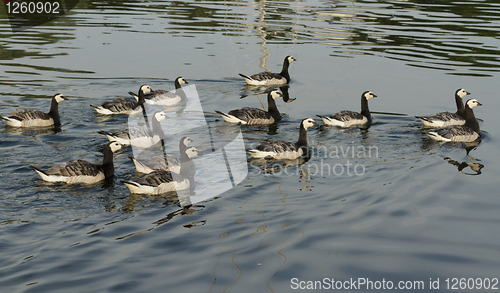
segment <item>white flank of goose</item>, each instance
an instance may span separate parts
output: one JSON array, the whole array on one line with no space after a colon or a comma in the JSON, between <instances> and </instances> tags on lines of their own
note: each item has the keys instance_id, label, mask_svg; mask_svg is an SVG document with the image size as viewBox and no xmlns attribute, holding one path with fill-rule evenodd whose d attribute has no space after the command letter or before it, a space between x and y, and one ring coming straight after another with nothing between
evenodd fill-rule
<instances>
[{"instance_id":1,"label":"white flank of goose","mask_svg":"<svg viewBox=\"0 0 500 293\"><path fill-rule=\"evenodd\" d=\"M143 160L139 160L131 156L128 157L134 162L137 172L142 173L148 174L156 170L160 170L171 171L175 173L180 173L180 169L181 163L187 162L188 158L185 153L188 146L192 141L189 137L184 137L180 139L179 148L181 156L182 157L178 158L170 154L153 156L149 158Z\"/></svg>"},{"instance_id":2,"label":"white flank of goose","mask_svg":"<svg viewBox=\"0 0 500 293\"><path fill-rule=\"evenodd\" d=\"M276 89L269 92L267 97L268 103L268 112L258 108L245 107L241 109L231 110L228 114L218 111L214 111L221 115L223 119L227 122L246 125L262 125L271 124L281 119L281 115L276 106L275 99L283 95Z\"/></svg>"},{"instance_id":3,"label":"white flank of goose","mask_svg":"<svg viewBox=\"0 0 500 293\"><path fill-rule=\"evenodd\" d=\"M477 106L483 106L475 99L470 99L466 102L465 109L465 117L466 121L464 125L454 125L443 128L438 129L427 133L429 137L436 140L448 142L472 142L476 140L480 137L480 129L479 124L477 120L474 115L473 108Z\"/></svg>"},{"instance_id":4,"label":"white flank of goose","mask_svg":"<svg viewBox=\"0 0 500 293\"><path fill-rule=\"evenodd\" d=\"M29 167L38 173L44 181L53 182L65 182L70 184L81 183L92 184L103 180L114 175L113 157L113 153L120 149L121 145L116 142L109 142L104 149L104 154L103 163L100 165L93 164L83 160L73 160L50 168L45 172L31 165Z\"/></svg>"},{"instance_id":5,"label":"white flank of goose","mask_svg":"<svg viewBox=\"0 0 500 293\"><path fill-rule=\"evenodd\" d=\"M457 112L453 113L447 111L438 113L430 116L414 116L421 120L424 126L429 127L444 127L454 125L461 125L465 124L465 110L463 101L463 97L470 94L470 93L461 88L455 92L455 100L457 108Z\"/></svg>"},{"instance_id":6,"label":"white flank of goose","mask_svg":"<svg viewBox=\"0 0 500 293\"><path fill-rule=\"evenodd\" d=\"M106 115L123 114L131 114L139 106L144 103L145 99L144 98L146 94L152 91L151 87L147 85L141 85L139 91L139 95L134 95L137 101L134 101L126 99L115 99L112 101L104 102L101 106L97 106L89 105L93 108L100 114Z\"/></svg>"},{"instance_id":7,"label":"white flank of goose","mask_svg":"<svg viewBox=\"0 0 500 293\"><path fill-rule=\"evenodd\" d=\"M152 124L152 128L151 132L148 128L130 127L124 130L114 132L98 131L99 135L100 134L106 135L110 141L116 141L123 145L132 145L145 148L154 145L160 141L165 136L163 131L159 122L168 118L168 116L162 111L158 111L153 115Z\"/></svg>"},{"instance_id":8,"label":"white flank of goose","mask_svg":"<svg viewBox=\"0 0 500 293\"><path fill-rule=\"evenodd\" d=\"M360 113L352 111L346 110L341 111L329 116L316 115L322 119L325 125L333 126L346 127L365 125L371 124L371 115L368 106L368 100L373 98L377 96L370 91L365 91L361 96L361 111Z\"/></svg>"},{"instance_id":9,"label":"white flank of goose","mask_svg":"<svg viewBox=\"0 0 500 293\"><path fill-rule=\"evenodd\" d=\"M308 151L307 134L307 129L312 126L316 125L315 121L311 118L307 118L301 121L300 127L299 136L298 141L294 143L285 141L273 141L263 142L255 149L247 151L250 155L256 158L263 158L286 159L294 159L298 158L303 155L307 155Z\"/></svg>"},{"instance_id":10,"label":"white flank of goose","mask_svg":"<svg viewBox=\"0 0 500 293\"><path fill-rule=\"evenodd\" d=\"M191 183L194 179L194 176L191 169L184 162L181 166L180 174L177 174L170 171L160 170L154 171L140 178L136 181L120 181L128 187L131 193L140 194L149 194L153 195L162 194L168 192L186 189L190 187ZM200 155L197 149L193 147L190 147L185 150L185 154L189 159L191 161L193 157Z\"/></svg>"},{"instance_id":11,"label":"white flank of goose","mask_svg":"<svg viewBox=\"0 0 500 293\"><path fill-rule=\"evenodd\" d=\"M17 110L10 113L8 117L0 117L7 125L15 127L37 127L56 126L60 126L60 119L58 109L58 104L62 101L68 99L61 94L55 94L52 99L50 111L46 113L33 109Z\"/></svg>"},{"instance_id":12,"label":"white flank of goose","mask_svg":"<svg viewBox=\"0 0 500 293\"><path fill-rule=\"evenodd\" d=\"M176 105L182 102L186 99L186 95L182 88L182 84L189 84L183 77L179 77L175 79L175 87L176 91L172 92L164 90L159 90L153 91L145 95L145 99L146 103L153 105L167 106L171 106ZM128 92L137 99L138 97L134 92Z\"/></svg>"},{"instance_id":13,"label":"white flank of goose","mask_svg":"<svg viewBox=\"0 0 500 293\"><path fill-rule=\"evenodd\" d=\"M290 76L288 70L290 63L297 61L293 56L288 56L284 59L282 71L279 73L263 72L248 76L240 73L239 75L244 78L247 84L252 85L277 85L286 84L290 82Z\"/></svg>"}]
</instances>

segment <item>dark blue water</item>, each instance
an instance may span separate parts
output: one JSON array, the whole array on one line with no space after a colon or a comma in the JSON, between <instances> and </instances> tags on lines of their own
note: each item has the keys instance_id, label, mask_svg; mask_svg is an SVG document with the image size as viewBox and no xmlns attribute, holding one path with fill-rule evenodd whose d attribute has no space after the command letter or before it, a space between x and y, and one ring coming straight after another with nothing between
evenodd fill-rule
<instances>
[{"instance_id":1,"label":"dark blue water","mask_svg":"<svg viewBox=\"0 0 500 293\"><path fill-rule=\"evenodd\" d=\"M493 1L431 2L427 1L385 2L362 1L248 2L209 1L81 2L67 15L39 27L13 34L5 17L0 21L1 115L20 107L48 110L51 96L59 91L70 98L60 104L62 126L58 129L19 130L2 125L0 129L0 249L0 287L6 292L292 292L300 281L351 280L391 281L396 287L400 281L423 282L425 292L430 290L430 281L439 281L439 291L451 290L454 278L473 278L475 291L485 291L486 279L500 278L499 238L500 208L498 175L500 171L498 98L500 7ZM185 206L176 195L150 196L133 195L119 180L139 177L128 157L132 150L126 147L115 154L115 178L89 186L44 183L27 165L46 167L76 158L100 163L106 138L96 132L127 127L127 116L106 117L97 115L90 105L121 97L147 83L154 89L174 90L173 80L180 75L196 86L206 119L212 125L227 127L214 110L226 111L246 106L261 107L267 96L246 87L238 73L255 73L268 69L278 72L286 54L298 58L290 67L292 82L287 89L289 101L276 101L285 118L275 126L241 128L247 149L264 139L296 140L301 119L344 109L359 110L360 93L371 89L378 97L369 101L375 123L368 130L313 127L307 132L313 155L308 161L272 162L249 160L248 177L234 188L208 200ZM474 109L481 126L483 139L478 145L442 144L430 141L415 116L454 110L453 93L463 87L484 105ZM219 178L207 171L200 186L208 192ZM361 292L376 290L363 286Z\"/></svg>"}]
</instances>

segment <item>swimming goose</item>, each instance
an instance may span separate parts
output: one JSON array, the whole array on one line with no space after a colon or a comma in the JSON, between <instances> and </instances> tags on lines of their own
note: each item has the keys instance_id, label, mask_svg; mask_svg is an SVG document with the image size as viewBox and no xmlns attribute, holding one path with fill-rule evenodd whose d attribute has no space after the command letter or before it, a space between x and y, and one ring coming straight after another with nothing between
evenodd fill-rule
<instances>
[{"instance_id":1,"label":"swimming goose","mask_svg":"<svg viewBox=\"0 0 500 293\"><path fill-rule=\"evenodd\" d=\"M113 153L120 149L121 145L116 142L109 142L104 149L104 154L103 163L100 165L93 164L83 160L73 160L50 168L45 172L31 165L29 167L38 173L44 181L53 182L65 182L70 184L79 183L85 183L90 184L98 182L114 175L113 157Z\"/></svg>"},{"instance_id":2,"label":"swimming goose","mask_svg":"<svg viewBox=\"0 0 500 293\"><path fill-rule=\"evenodd\" d=\"M447 112L442 112L429 116L414 116L421 120L424 126L431 127L444 127L452 125L461 125L465 124L465 116L464 112L465 110L463 102L463 97L470 94L470 93L461 88L455 92L455 100L457 108L457 112L453 113Z\"/></svg>"},{"instance_id":3,"label":"swimming goose","mask_svg":"<svg viewBox=\"0 0 500 293\"><path fill-rule=\"evenodd\" d=\"M334 126L344 127L359 126L368 125L371 121L371 115L368 106L368 100L377 96L370 91L365 91L361 96L361 112L359 113L347 110L340 111L328 117L329 116L316 115L322 119L325 125Z\"/></svg>"},{"instance_id":4,"label":"swimming goose","mask_svg":"<svg viewBox=\"0 0 500 293\"><path fill-rule=\"evenodd\" d=\"M176 92L172 92L164 90L159 90L153 91L145 95L146 103L151 104L165 106L172 106L180 103L186 99L186 95L182 88L182 84L189 84L183 77L179 77L175 79L175 86ZM128 92L137 99L138 97L134 92Z\"/></svg>"},{"instance_id":5,"label":"swimming goose","mask_svg":"<svg viewBox=\"0 0 500 293\"><path fill-rule=\"evenodd\" d=\"M480 131L479 124L476 118L472 109L477 106L483 106L475 99L469 99L466 103L464 112L466 121L464 125L454 125L443 128L438 129L427 133L432 139L449 142L472 142L476 140L480 137Z\"/></svg>"},{"instance_id":6,"label":"swimming goose","mask_svg":"<svg viewBox=\"0 0 500 293\"><path fill-rule=\"evenodd\" d=\"M109 141L116 141L123 145L132 145L140 147L149 147L158 143L161 139L165 137L164 133L159 122L168 118L168 116L162 111L158 111L153 115L152 124L152 132L146 127L130 127L124 130L114 132L98 131L99 135L100 134L106 135Z\"/></svg>"},{"instance_id":7,"label":"swimming goose","mask_svg":"<svg viewBox=\"0 0 500 293\"><path fill-rule=\"evenodd\" d=\"M58 109L58 104L62 101L68 99L59 93L54 95L52 99L50 111L46 113L33 109L17 110L10 113L8 117L0 117L7 125L15 127L32 127L59 126L60 124L60 119Z\"/></svg>"},{"instance_id":8,"label":"swimming goose","mask_svg":"<svg viewBox=\"0 0 500 293\"><path fill-rule=\"evenodd\" d=\"M247 151L250 155L256 158L263 158L286 159L295 159L303 155L307 155L308 151L307 134L307 129L312 126L317 125L312 118L307 118L302 121L300 127L299 137L298 141L294 143L285 141L273 141L263 142L255 149Z\"/></svg>"},{"instance_id":9,"label":"swimming goose","mask_svg":"<svg viewBox=\"0 0 500 293\"><path fill-rule=\"evenodd\" d=\"M245 107L241 109L231 110L228 114L218 111L214 111L219 114L220 114L225 121L232 123L247 125L260 125L271 124L281 119L281 115L276 106L275 99L283 95L276 89L269 92L267 97L268 103L268 112L258 108Z\"/></svg>"},{"instance_id":10,"label":"swimming goose","mask_svg":"<svg viewBox=\"0 0 500 293\"><path fill-rule=\"evenodd\" d=\"M131 193L140 194L148 194L155 195L173 191L186 189L189 188L194 178L192 171L187 165L183 163L180 168L180 174L177 174L170 171L160 170L156 170L140 178L136 181L120 181L128 187ZM184 154L187 156L190 162L194 156L195 157L199 155L198 149L190 147L185 150Z\"/></svg>"},{"instance_id":11,"label":"swimming goose","mask_svg":"<svg viewBox=\"0 0 500 293\"><path fill-rule=\"evenodd\" d=\"M239 73L240 76L244 78L247 84L252 85L277 85L286 84L290 82L290 76L288 72L289 64L297 60L292 56L288 56L284 59L282 71L279 73L263 72L259 73L249 76Z\"/></svg>"},{"instance_id":12,"label":"swimming goose","mask_svg":"<svg viewBox=\"0 0 500 293\"><path fill-rule=\"evenodd\" d=\"M112 101L103 102L102 106L89 105L93 108L100 114L106 115L121 114L130 114L139 106L144 103L145 100L144 96L152 91L151 87L147 85L141 85L139 91L139 95L134 95L137 101L134 101L126 99L115 99Z\"/></svg>"},{"instance_id":13,"label":"swimming goose","mask_svg":"<svg viewBox=\"0 0 500 293\"><path fill-rule=\"evenodd\" d=\"M180 139L179 148L181 156L180 159L170 154L162 155L157 155L143 160L139 160L131 156L128 157L134 162L137 172L142 173L148 174L156 170L162 170L171 171L175 173L179 173L181 163L187 162L187 156L183 155L188 146L192 141L189 137L186 136Z\"/></svg>"}]
</instances>

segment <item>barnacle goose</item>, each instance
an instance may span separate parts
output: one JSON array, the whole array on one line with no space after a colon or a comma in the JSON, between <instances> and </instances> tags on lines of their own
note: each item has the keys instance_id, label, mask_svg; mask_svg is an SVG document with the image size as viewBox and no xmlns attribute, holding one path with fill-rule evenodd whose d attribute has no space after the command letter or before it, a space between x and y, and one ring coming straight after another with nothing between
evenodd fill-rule
<instances>
[{"instance_id":1,"label":"barnacle goose","mask_svg":"<svg viewBox=\"0 0 500 293\"><path fill-rule=\"evenodd\" d=\"M189 84L183 77L177 77L175 80L175 87L176 91L172 92L164 90L160 90L152 91L145 95L145 99L146 103L151 104L165 106L171 106L176 105L180 103L186 99L186 94L182 88L182 84ZM134 93L129 91L129 94L137 98L139 97Z\"/></svg>"},{"instance_id":2,"label":"barnacle goose","mask_svg":"<svg viewBox=\"0 0 500 293\"><path fill-rule=\"evenodd\" d=\"M104 149L104 154L103 163L100 165L93 164L83 160L73 160L50 168L45 172L31 165L29 167L38 173L44 181L53 182L65 182L70 184L77 183L85 183L90 184L98 182L114 175L113 157L113 153L120 149L122 145L117 142L109 142Z\"/></svg>"},{"instance_id":3,"label":"barnacle goose","mask_svg":"<svg viewBox=\"0 0 500 293\"><path fill-rule=\"evenodd\" d=\"M334 126L344 127L359 126L368 125L371 121L371 115L368 106L368 100L377 96L370 91L365 91L361 96L361 113L345 110L341 111L329 116L316 115L322 119L325 125Z\"/></svg>"},{"instance_id":4,"label":"barnacle goose","mask_svg":"<svg viewBox=\"0 0 500 293\"><path fill-rule=\"evenodd\" d=\"M474 115L473 108L477 106L483 106L475 99L469 99L466 103L464 112L466 121L464 125L454 125L443 128L438 129L427 133L432 139L449 142L472 142L476 140L480 137L480 131L479 124L477 120Z\"/></svg>"},{"instance_id":5,"label":"barnacle goose","mask_svg":"<svg viewBox=\"0 0 500 293\"><path fill-rule=\"evenodd\" d=\"M294 159L298 158L303 155L307 155L308 151L307 134L307 129L312 126L316 125L315 121L311 118L303 119L300 125L299 137L298 141L294 143L285 141L273 141L263 142L255 149L249 150L248 153L252 156L256 158L263 158L286 159Z\"/></svg>"},{"instance_id":6,"label":"barnacle goose","mask_svg":"<svg viewBox=\"0 0 500 293\"><path fill-rule=\"evenodd\" d=\"M266 85L264 86L273 85L277 85L286 84L290 82L290 76L288 72L289 64L297 60L292 56L286 56L283 63L283 67L281 72L279 73L263 72L259 73L249 76L239 73L240 76L244 78L247 84L252 85Z\"/></svg>"},{"instance_id":7,"label":"barnacle goose","mask_svg":"<svg viewBox=\"0 0 500 293\"><path fill-rule=\"evenodd\" d=\"M139 95L134 95L137 101L134 101L126 99L115 99L110 101L105 102L100 106L89 105L93 108L100 114L106 115L121 114L131 114L136 108L144 103L145 99L145 95L153 91L149 85L141 85L139 91Z\"/></svg>"},{"instance_id":8,"label":"barnacle goose","mask_svg":"<svg viewBox=\"0 0 500 293\"><path fill-rule=\"evenodd\" d=\"M59 93L54 95L52 99L50 111L46 113L33 109L17 110L10 113L8 117L4 117L0 116L5 123L10 126L17 127L32 127L59 126L60 124L60 119L58 109L58 104L62 101L68 99Z\"/></svg>"},{"instance_id":9,"label":"barnacle goose","mask_svg":"<svg viewBox=\"0 0 500 293\"><path fill-rule=\"evenodd\" d=\"M137 172L142 173L148 174L156 170L162 170L171 171L176 173L180 173L180 167L181 163L187 162L187 157L184 152L192 141L189 137L185 136L186 137L182 137L179 143L179 148L181 156L182 157L178 158L170 154L153 156L149 158L145 159L137 159L131 156L128 157L134 162Z\"/></svg>"},{"instance_id":10,"label":"barnacle goose","mask_svg":"<svg viewBox=\"0 0 500 293\"><path fill-rule=\"evenodd\" d=\"M424 126L431 127L444 127L452 125L461 125L465 124L465 116L464 112L465 110L462 98L471 93L465 91L462 87L455 92L455 100L457 108L457 112L453 113L447 112L442 112L429 116L414 116L421 120Z\"/></svg>"},{"instance_id":11,"label":"barnacle goose","mask_svg":"<svg viewBox=\"0 0 500 293\"><path fill-rule=\"evenodd\" d=\"M120 181L128 187L131 193L140 194L150 194L155 195L178 190L188 189L194 180L194 176L191 169L188 164L182 163L181 165L179 174L170 171L162 170L156 170L140 178L136 181ZM188 159L190 161L199 154L198 150L194 147L189 147L184 152Z\"/></svg>"},{"instance_id":12,"label":"barnacle goose","mask_svg":"<svg viewBox=\"0 0 500 293\"><path fill-rule=\"evenodd\" d=\"M278 89L274 89L269 92L267 97L268 103L268 111L257 108L245 107L241 109L231 110L228 114L218 111L214 111L221 115L224 120L231 123L253 125L260 125L271 124L281 119L281 115L276 106L275 99L282 96Z\"/></svg>"},{"instance_id":13,"label":"barnacle goose","mask_svg":"<svg viewBox=\"0 0 500 293\"><path fill-rule=\"evenodd\" d=\"M162 111L158 111L154 113L152 121L152 127L151 131L145 127L130 127L124 130L114 132L98 131L99 135L100 134L106 135L110 141L116 141L123 145L132 145L145 148L154 145L160 141L165 136L161 126L160 121L167 119L169 117Z\"/></svg>"}]
</instances>

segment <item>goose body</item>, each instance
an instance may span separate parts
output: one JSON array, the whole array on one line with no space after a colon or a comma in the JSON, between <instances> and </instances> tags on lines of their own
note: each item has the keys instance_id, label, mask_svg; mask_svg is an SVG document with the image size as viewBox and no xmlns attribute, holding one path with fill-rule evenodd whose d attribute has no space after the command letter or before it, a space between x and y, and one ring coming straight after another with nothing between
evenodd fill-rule
<instances>
[{"instance_id":1,"label":"goose body","mask_svg":"<svg viewBox=\"0 0 500 293\"><path fill-rule=\"evenodd\" d=\"M140 194L148 194L155 195L189 188L194 179L190 169L183 164L181 164L181 170L179 175L170 171L160 170L156 170L140 178L136 181L120 181L128 187L131 193ZM195 147L190 147L185 150L185 154L190 160L194 157L200 155Z\"/></svg>"},{"instance_id":2,"label":"goose body","mask_svg":"<svg viewBox=\"0 0 500 293\"><path fill-rule=\"evenodd\" d=\"M116 141L123 145L132 145L140 147L149 147L156 144L164 137L164 133L159 122L168 118L163 111L157 111L153 116L152 126L152 130L142 127L130 127L127 129L114 132L99 131L98 133L104 135L111 141Z\"/></svg>"},{"instance_id":3,"label":"goose body","mask_svg":"<svg viewBox=\"0 0 500 293\"><path fill-rule=\"evenodd\" d=\"M101 165L93 164L83 160L74 160L58 165L51 167L47 171L43 171L31 165L29 167L38 173L44 181L53 182L65 182L70 184L79 183L92 184L103 180L114 175L113 157L113 153L121 148L120 144L116 142L110 142L105 146L103 162Z\"/></svg>"},{"instance_id":4,"label":"goose body","mask_svg":"<svg viewBox=\"0 0 500 293\"><path fill-rule=\"evenodd\" d=\"M182 157L178 158L170 154L164 155L157 155L150 158L144 159L139 160L131 156L128 157L134 162L137 172L142 173L148 174L156 170L161 170L170 171L176 173L180 173L180 169L181 163L188 163L188 159L185 155L185 150L192 141L189 137L184 137L180 139L179 148L181 156Z\"/></svg>"},{"instance_id":5,"label":"goose body","mask_svg":"<svg viewBox=\"0 0 500 293\"><path fill-rule=\"evenodd\" d=\"M233 110L227 113L228 114L218 111L214 111L221 115L223 119L227 122L245 125L262 125L271 124L281 119L281 116L276 106L275 99L283 95L276 89L275 89L268 93L268 112L258 108L245 107L241 109Z\"/></svg>"},{"instance_id":6,"label":"goose body","mask_svg":"<svg viewBox=\"0 0 500 293\"><path fill-rule=\"evenodd\" d=\"M359 126L368 125L371 121L371 115L368 106L368 100L377 96L370 91L365 91L361 96L361 111L360 113L352 111L346 110L341 111L329 116L316 115L322 119L325 125L343 127L345 128L353 126Z\"/></svg>"},{"instance_id":7,"label":"goose body","mask_svg":"<svg viewBox=\"0 0 500 293\"><path fill-rule=\"evenodd\" d=\"M160 90L152 91L145 95L145 102L152 105L169 106L177 105L186 99L186 95L182 88L182 84L189 84L183 77L179 77L175 79L175 85L176 91L172 92L164 90ZM132 95L137 99L138 97L134 92L128 92Z\"/></svg>"},{"instance_id":8,"label":"goose body","mask_svg":"<svg viewBox=\"0 0 500 293\"><path fill-rule=\"evenodd\" d=\"M248 76L240 73L239 75L244 78L247 84L252 85L262 85L266 86L275 85L280 85L289 83L291 79L288 70L289 64L297 60L292 56L288 56L284 59L282 71L279 73L263 72Z\"/></svg>"},{"instance_id":9,"label":"goose body","mask_svg":"<svg viewBox=\"0 0 500 293\"><path fill-rule=\"evenodd\" d=\"M294 143L286 141L271 141L263 142L255 149L249 150L248 152L252 157L257 158L271 158L280 160L281 159L295 159L307 154L308 152L307 133L307 129L312 126L316 125L315 121L311 118L307 118L301 121L298 141Z\"/></svg>"},{"instance_id":10,"label":"goose body","mask_svg":"<svg viewBox=\"0 0 500 293\"><path fill-rule=\"evenodd\" d=\"M480 131L479 124L474 114L472 109L477 106L482 106L476 99L470 99L466 102L465 111L465 117L466 121L464 125L454 125L443 128L440 128L433 131L427 133L429 137L436 140L448 142L472 142L476 140L480 137Z\"/></svg>"},{"instance_id":11,"label":"goose body","mask_svg":"<svg viewBox=\"0 0 500 293\"><path fill-rule=\"evenodd\" d=\"M465 116L465 109L463 101L463 97L470 94L470 93L461 88L455 92L455 100L457 108L457 112L454 113L446 111L447 112L442 112L429 116L414 116L422 121L423 125L427 127L445 127L453 125L462 125L466 123Z\"/></svg>"},{"instance_id":12,"label":"goose body","mask_svg":"<svg viewBox=\"0 0 500 293\"><path fill-rule=\"evenodd\" d=\"M33 109L17 110L10 113L8 117L4 117L0 116L1 118L7 125L15 127L39 127L56 126L60 125L60 119L58 111L58 104L62 101L68 99L61 94L55 94L52 99L50 111L47 113L37 110Z\"/></svg>"},{"instance_id":13,"label":"goose body","mask_svg":"<svg viewBox=\"0 0 500 293\"><path fill-rule=\"evenodd\" d=\"M128 115L135 111L137 107L144 103L144 96L153 90L147 85L142 85L139 90L139 95L134 95L136 101L125 99L115 99L111 101L105 102L100 106L89 105L97 111L97 113L105 115L126 114Z\"/></svg>"}]
</instances>

